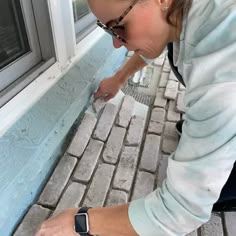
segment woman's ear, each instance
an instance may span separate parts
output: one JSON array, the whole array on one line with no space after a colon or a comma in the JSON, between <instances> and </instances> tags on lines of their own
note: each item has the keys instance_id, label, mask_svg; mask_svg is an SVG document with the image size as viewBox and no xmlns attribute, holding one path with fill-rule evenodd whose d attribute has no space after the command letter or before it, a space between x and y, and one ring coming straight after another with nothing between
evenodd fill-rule
<instances>
[{"instance_id":1,"label":"woman's ear","mask_svg":"<svg viewBox=\"0 0 236 236\"><path fill-rule=\"evenodd\" d=\"M173 1L174 0L158 0L161 10L165 12L168 11L168 10L170 7Z\"/></svg>"}]
</instances>

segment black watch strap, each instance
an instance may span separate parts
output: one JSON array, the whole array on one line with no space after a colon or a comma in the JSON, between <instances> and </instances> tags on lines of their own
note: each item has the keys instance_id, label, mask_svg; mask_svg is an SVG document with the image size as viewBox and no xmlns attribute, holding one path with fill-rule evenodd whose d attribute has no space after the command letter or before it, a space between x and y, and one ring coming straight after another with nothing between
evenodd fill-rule
<instances>
[{"instance_id":1,"label":"black watch strap","mask_svg":"<svg viewBox=\"0 0 236 236\"><path fill-rule=\"evenodd\" d=\"M83 207L79 209L78 213L87 213L88 211L91 207Z\"/></svg>"}]
</instances>

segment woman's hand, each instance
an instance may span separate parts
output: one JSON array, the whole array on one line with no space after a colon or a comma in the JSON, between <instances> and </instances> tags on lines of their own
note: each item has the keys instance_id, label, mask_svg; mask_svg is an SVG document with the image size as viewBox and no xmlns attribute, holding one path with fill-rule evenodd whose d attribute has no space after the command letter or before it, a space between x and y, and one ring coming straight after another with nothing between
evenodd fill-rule
<instances>
[{"instance_id":1,"label":"woman's hand","mask_svg":"<svg viewBox=\"0 0 236 236\"><path fill-rule=\"evenodd\" d=\"M114 75L114 76L106 78L103 80L101 82L98 89L94 94L94 97L95 99L99 97L104 97L104 101L106 101L106 102L115 96L118 92L122 86L123 84L120 79L119 79L117 75Z\"/></svg>"},{"instance_id":2,"label":"woman's hand","mask_svg":"<svg viewBox=\"0 0 236 236\"><path fill-rule=\"evenodd\" d=\"M50 218L42 223L38 229L35 235L36 236L77 236L80 235L76 233L74 227L75 225L74 220L74 216L77 214L78 210L77 208L72 208L74 209L68 209L58 215L54 217Z\"/></svg>"}]
</instances>

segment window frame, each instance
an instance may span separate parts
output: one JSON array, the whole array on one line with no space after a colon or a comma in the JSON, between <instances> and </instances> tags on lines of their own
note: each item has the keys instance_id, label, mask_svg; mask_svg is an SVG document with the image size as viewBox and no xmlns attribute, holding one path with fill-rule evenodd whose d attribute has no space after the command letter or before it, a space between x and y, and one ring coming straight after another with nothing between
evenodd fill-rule
<instances>
[{"instance_id":1,"label":"window frame","mask_svg":"<svg viewBox=\"0 0 236 236\"><path fill-rule=\"evenodd\" d=\"M20 0L22 10L22 14L24 22L25 22L25 27L28 40L30 49L30 51L25 54L24 54L0 70L1 75L0 86L0 91L2 91L8 86L15 81L20 77L27 71L29 70L38 63L40 62L41 58L41 54L37 33L36 27L34 19L34 14L33 16L31 1L29 0Z\"/></svg>"}]
</instances>

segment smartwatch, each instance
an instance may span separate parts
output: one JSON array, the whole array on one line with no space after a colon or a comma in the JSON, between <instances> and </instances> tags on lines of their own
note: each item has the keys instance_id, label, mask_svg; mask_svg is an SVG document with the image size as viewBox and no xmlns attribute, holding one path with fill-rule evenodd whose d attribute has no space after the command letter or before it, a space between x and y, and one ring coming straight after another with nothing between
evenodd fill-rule
<instances>
[{"instance_id":1,"label":"smartwatch","mask_svg":"<svg viewBox=\"0 0 236 236\"><path fill-rule=\"evenodd\" d=\"M91 234L89 234L88 211L91 208L87 207L84 207L80 208L78 212L75 216L75 229L76 233L77 233L83 236L91 236Z\"/></svg>"}]
</instances>

